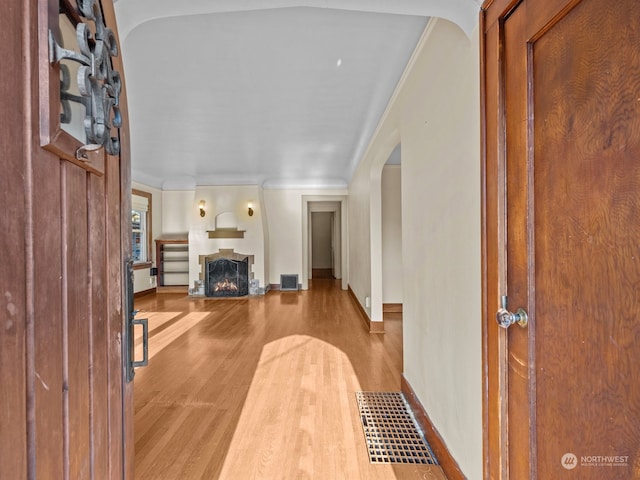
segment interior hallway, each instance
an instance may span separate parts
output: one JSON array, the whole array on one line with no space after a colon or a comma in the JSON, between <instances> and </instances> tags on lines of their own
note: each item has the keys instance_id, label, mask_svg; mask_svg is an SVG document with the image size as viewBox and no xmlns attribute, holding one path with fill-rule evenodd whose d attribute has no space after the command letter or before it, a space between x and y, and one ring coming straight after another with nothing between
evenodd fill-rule
<instances>
[{"instance_id":1,"label":"interior hallway","mask_svg":"<svg viewBox=\"0 0 640 480\"><path fill-rule=\"evenodd\" d=\"M369 334L347 292L339 289L339 280L314 279L308 292L270 292L264 296L235 299L193 299L181 294L156 294L137 299L138 318L149 318L149 366L137 370L135 380L135 442L137 479L418 479L445 479L439 467L424 465L370 465L355 397L355 391L399 391L402 366L402 323L400 319L385 319L386 334ZM143 355L138 346L137 359Z\"/></svg>"}]
</instances>

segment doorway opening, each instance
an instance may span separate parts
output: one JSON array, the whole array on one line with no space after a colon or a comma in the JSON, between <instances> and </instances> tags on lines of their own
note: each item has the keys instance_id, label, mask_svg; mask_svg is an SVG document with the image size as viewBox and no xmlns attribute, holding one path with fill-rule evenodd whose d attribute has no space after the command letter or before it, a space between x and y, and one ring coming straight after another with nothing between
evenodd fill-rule
<instances>
[{"instance_id":1,"label":"doorway opening","mask_svg":"<svg viewBox=\"0 0 640 480\"><path fill-rule=\"evenodd\" d=\"M399 143L391 153L382 170L381 181L381 226L382 298L382 304L383 313L401 313L403 300L403 264L402 241L402 208L401 147Z\"/></svg>"},{"instance_id":2,"label":"doorway opening","mask_svg":"<svg viewBox=\"0 0 640 480\"><path fill-rule=\"evenodd\" d=\"M335 214L333 211L327 212L323 211L321 212L311 212L311 232L310 236L311 240L311 263L312 279L335 279L335 265L334 226Z\"/></svg>"},{"instance_id":3,"label":"doorway opening","mask_svg":"<svg viewBox=\"0 0 640 480\"><path fill-rule=\"evenodd\" d=\"M309 281L314 277L314 269L316 269L316 278L322 278L340 280L339 284L344 291L348 288L347 264L347 247L346 196L303 196L303 210L302 214L303 232L303 266L302 289L309 289Z\"/></svg>"}]
</instances>

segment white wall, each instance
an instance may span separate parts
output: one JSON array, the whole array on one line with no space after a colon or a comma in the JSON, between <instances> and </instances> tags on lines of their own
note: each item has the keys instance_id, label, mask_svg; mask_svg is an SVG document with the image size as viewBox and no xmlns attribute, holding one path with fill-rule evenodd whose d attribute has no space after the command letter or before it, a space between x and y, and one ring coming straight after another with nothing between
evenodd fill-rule
<instances>
[{"instance_id":1,"label":"white wall","mask_svg":"<svg viewBox=\"0 0 640 480\"><path fill-rule=\"evenodd\" d=\"M382 172L381 186L382 190L382 289L382 303L396 304L403 302L402 233L401 188L401 165L385 165Z\"/></svg>"},{"instance_id":2,"label":"white wall","mask_svg":"<svg viewBox=\"0 0 640 480\"><path fill-rule=\"evenodd\" d=\"M462 471L470 479L482 479L482 397L480 240L480 182L479 39L477 27L470 40L456 25L444 20L433 20L428 27L358 169L350 186L350 284L362 304L367 291L372 293L371 319L376 320L382 300L381 181L382 166L395 146L402 142L402 212L404 373Z\"/></svg>"},{"instance_id":3,"label":"white wall","mask_svg":"<svg viewBox=\"0 0 640 480\"><path fill-rule=\"evenodd\" d=\"M162 232L160 236L169 237L173 234L187 234L190 229L192 221L194 196L196 191L190 190L178 190L172 191L162 191Z\"/></svg>"},{"instance_id":4,"label":"white wall","mask_svg":"<svg viewBox=\"0 0 640 480\"><path fill-rule=\"evenodd\" d=\"M370 179L367 169L361 166L352 180L349 189L349 203L348 214L350 231L348 244L349 264L349 285L362 306L367 312L372 320L382 320L382 312L376 317L372 316L370 307L366 307L366 298L371 296L371 256L370 233Z\"/></svg>"},{"instance_id":5,"label":"white wall","mask_svg":"<svg viewBox=\"0 0 640 480\"><path fill-rule=\"evenodd\" d=\"M269 242L271 267L268 282L272 284L280 284L280 274L298 274L301 280L302 276L302 192L298 190L264 190L263 193L265 210L271 227L269 230L270 238Z\"/></svg>"},{"instance_id":6,"label":"white wall","mask_svg":"<svg viewBox=\"0 0 640 480\"><path fill-rule=\"evenodd\" d=\"M265 189L263 193L265 213L268 219L269 229L270 273L269 284L279 284L281 274L298 274L301 284L305 284L303 272L303 197L313 196L314 201L320 201L325 197L333 201L335 196L343 196L347 194L347 190L291 189Z\"/></svg>"},{"instance_id":7,"label":"white wall","mask_svg":"<svg viewBox=\"0 0 640 480\"><path fill-rule=\"evenodd\" d=\"M405 207L403 214L403 232L405 315L411 321L404 323L405 374L463 470L470 479L482 479L482 399L481 312L480 139L478 30L470 41L452 25L442 20L434 29L421 63L429 73L411 79L407 87L438 93L419 97L405 113L402 127L403 135L402 202ZM404 135L414 141L404 143Z\"/></svg>"}]
</instances>

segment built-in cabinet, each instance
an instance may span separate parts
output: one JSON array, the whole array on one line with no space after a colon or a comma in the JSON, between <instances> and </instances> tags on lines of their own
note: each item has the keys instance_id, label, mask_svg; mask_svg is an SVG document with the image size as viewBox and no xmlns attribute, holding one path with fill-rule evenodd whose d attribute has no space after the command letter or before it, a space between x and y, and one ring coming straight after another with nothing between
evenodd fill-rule
<instances>
[{"instance_id":1,"label":"built-in cabinet","mask_svg":"<svg viewBox=\"0 0 640 480\"><path fill-rule=\"evenodd\" d=\"M184 286L188 286L189 280L189 255L188 238L182 237L160 238L156 239L156 261L158 270L157 277L158 287Z\"/></svg>"}]
</instances>

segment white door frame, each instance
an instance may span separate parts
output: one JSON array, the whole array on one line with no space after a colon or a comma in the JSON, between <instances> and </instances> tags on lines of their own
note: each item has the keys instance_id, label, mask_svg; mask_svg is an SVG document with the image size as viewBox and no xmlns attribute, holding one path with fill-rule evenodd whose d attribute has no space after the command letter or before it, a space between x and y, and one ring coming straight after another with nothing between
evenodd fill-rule
<instances>
[{"instance_id":1,"label":"white door frame","mask_svg":"<svg viewBox=\"0 0 640 480\"><path fill-rule=\"evenodd\" d=\"M343 290L348 289L348 254L347 243L348 233L347 210L347 196L335 195L304 195L302 198L302 250L302 277L301 282L303 290L307 290L311 269L310 270L311 261L310 257L311 251L311 236L310 231L311 225L310 216L312 212L334 212L334 231L341 241L336 243L335 256L335 262L336 278L341 279L341 285Z\"/></svg>"}]
</instances>

